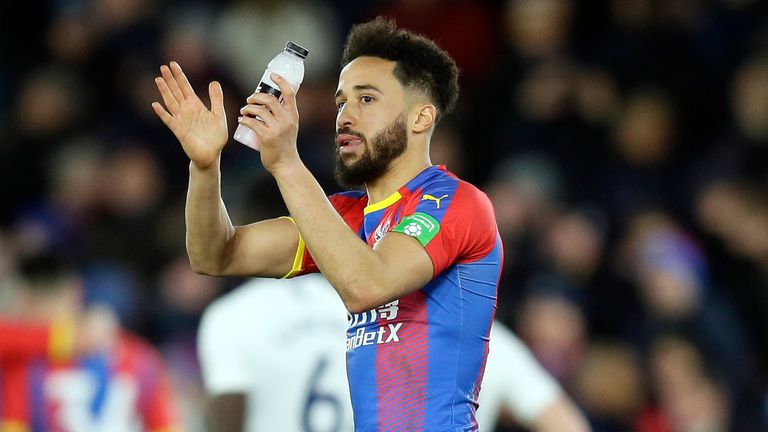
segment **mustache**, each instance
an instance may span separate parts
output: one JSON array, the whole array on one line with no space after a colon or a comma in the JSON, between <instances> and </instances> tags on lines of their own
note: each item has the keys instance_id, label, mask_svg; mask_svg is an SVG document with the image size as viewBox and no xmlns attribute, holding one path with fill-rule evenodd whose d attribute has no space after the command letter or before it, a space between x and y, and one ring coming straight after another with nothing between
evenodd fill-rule
<instances>
[{"instance_id":1,"label":"mustache","mask_svg":"<svg viewBox=\"0 0 768 432\"><path fill-rule=\"evenodd\" d=\"M367 141L365 137L362 133L355 131L349 128L340 128L342 129L337 129L335 138L339 138L337 137L342 134L346 134L358 137L359 138L365 142Z\"/></svg>"}]
</instances>

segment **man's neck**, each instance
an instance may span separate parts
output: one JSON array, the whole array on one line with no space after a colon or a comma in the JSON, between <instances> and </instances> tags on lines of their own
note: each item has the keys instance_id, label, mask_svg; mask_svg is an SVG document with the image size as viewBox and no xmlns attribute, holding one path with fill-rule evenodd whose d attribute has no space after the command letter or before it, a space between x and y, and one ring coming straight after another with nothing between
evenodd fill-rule
<instances>
[{"instance_id":1,"label":"man's neck","mask_svg":"<svg viewBox=\"0 0 768 432\"><path fill-rule=\"evenodd\" d=\"M391 162L388 171L378 179L365 184L368 197L368 203L376 203L385 199L391 195L424 170L432 165L428 157L423 158L421 157L417 158L405 154Z\"/></svg>"}]
</instances>

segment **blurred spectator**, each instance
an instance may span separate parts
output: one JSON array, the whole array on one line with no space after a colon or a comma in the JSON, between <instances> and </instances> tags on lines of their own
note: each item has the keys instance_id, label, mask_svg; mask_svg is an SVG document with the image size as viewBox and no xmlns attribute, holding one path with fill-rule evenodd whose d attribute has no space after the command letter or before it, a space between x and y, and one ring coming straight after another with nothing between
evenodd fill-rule
<instances>
[{"instance_id":1,"label":"blurred spectator","mask_svg":"<svg viewBox=\"0 0 768 432\"><path fill-rule=\"evenodd\" d=\"M645 422L641 422L641 432L664 431L717 431L742 430L749 427L749 423L739 426L733 423L731 416L733 410L727 388L720 382L721 378L708 369L701 352L689 341L678 336L659 336L652 347L650 362L651 368L651 382L656 392L659 414L655 427L651 427L648 416Z\"/></svg>"},{"instance_id":2,"label":"blurred spectator","mask_svg":"<svg viewBox=\"0 0 768 432\"><path fill-rule=\"evenodd\" d=\"M604 126L612 123L619 110L620 96L617 82L614 76L608 71L604 69L586 66L581 68L576 77L573 99L576 111L582 119L590 125Z\"/></svg>"},{"instance_id":3,"label":"blurred spectator","mask_svg":"<svg viewBox=\"0 0 768 432\"><path fill-rule=\"evenodd\" d=\"M571 211L557 216L552 222L545 234L543 249L548 257L553 271L569 281L574 287L579 288L589 285L603 257L603 243L605 234L598 218L585 212Z\"/></svg>"},{"instance_id":4,"label":"blurred spectator","mask_svg":"<svg viewBox=\"0 0 768 432\"><path fill-rule=\"evenodd\" d=\"M732 101L738 129L747 139L756 145L764 145L768 139L768 126L766 122L768 118L768 71L768 58L756 58L746 64L737 72L733 86Z\"/></svg>"},{"instance_id":5,"label":"blurred spectator","mask_svg":"<svg viewBox=\"0 0 768 432\"><path fill-rule=\"evenodd\" d=\"M19 204L26 204L39 198L45 193L47 162L50 154L55 152L57 142L70 137L82 125L87 109L87 92L77 90L83 86L78 77L67 70L52 66L47 66L27 75L20 86L17 98L11 110L12 125L4 132L5 136L0 146L0 180L5 184L15 184L14 188L4 188L0 195L2 218L7 222L14 218L13 209L19 210Z\"/></svg>"},{"instance_id":6,"label":"blurred spectator","mask_svg":"<svg viewBox=\"0 0 768 432\"><path fill-rule=\"evenodd\" d=\"M499 226L502 236L514 238L524 233L527 229L546 226L546 221L555 208L562 193L562 180L560 174L547 157L542 155L522 155L500 162L492 177L492 181L487 188L495 204Z\"/></svg>"},{"instance_id":7,"label":"blurred spectator","mask_svg":"<svg viewBox=\"0 0 768 432\"><path fill-rule=\"evenodd\" d=\"M546 281L538 281L539 285L535 289L524 301L520 310L517 328L520 336L530 348L536 358L548 372L561 382L570 383L581 364L587 345L587 335L584 317L580 307L565 295L556 291L555 287L546 286Z\"/></svg>"},{"instance_id":8,"label":"blurred spectator","mask_svg":"<svg viewBox=\"0 0 768 432\"><path fill-rule=\"evenodd\" d=\"M159 278L160 303L153 306L152 315L155 325L153 326L159 340L171 342L175 340L182 340L186 343L194 343L196 337L197 325L202 312L212 301L220 290L224 280L200 275L192 271L187 257L183 254L179 254L164 267Z\"/></svg>"},{"instance_id":9,"label":"blurred spectator","mask_svg":"<svg viewBox=\"0 0 768 432\"><path fill-rule=\"evenodd\" d=\"M609 216L619 223L625 223L632 213L651 207L658 206L679 212L680 192L672 178L678 173L674 161L677 138L674 110L669 97L659 89L638 89L627 98L613 130L613 144L615 157L608 166L603 180L605 199L609 206Z\"/></svg>"},{"instance_id":10,"label":"blurred spectator","mask_svg":"<svg viewBox=\"0 0 768 432\"><path fill-rule=\"evenodd\" d=\"M0 352L1 395L3 403L0 407L3 430L56 430L67 431L133 429L152 431L175 429L178 425L175 413L174 399L161 358L153 348L141 339L122 331L108 308L94 306L86 313L81 298L82 285L77 275L61 258L54 255L40 254L24 258L19 267L21 275L20 306L13 321L0 317L0 338L7 347ZM84 319L87 326L80 326L75 334L74 323ZM74 351L76 340L80 349Z\"/></svg>"},{"instance_id":11,"label":"blurred spectator","mask_svg":"<svg viewBox=\"0 0 768 432\"><path fill-rule=\"evenodd\" d=\"M621 117L617 125L615 133L616 144L618 152L625 161L631 165L643 167L648 166L658 166L668 161L673 151L675 136L673 111L669 99L657 90L638 90L629 97Z\"/></svg>"},{"instance_id":12,"label":"blurred spectator","mask_svg":"<svg viewBox=\"0 0 768 432\"><path fill-rule=\"evenodd\" d=\"M514 308L523 294L521 288L539 263L538 239L556 213L559 198L562 192L561 175L547 157L534 154L526 154L500 162L491 175L491 181L484 187L494 204L498 226L504 245L504 268L498 292L499 299L497 316L503 321L511 322L515 312Z\"/></svg>"},{"instance_id":13,"label":"blurred spectator","mask_svg":"<svg viewBox=\"0 0 768 432\"><path fill-rule=\"evenodd\" d=\"M163 200L166 185L157 156L141 143L123 142L122 146L104 155L101 161L101 169L99 173L100 193L98 217L89 221L87 229L83 231L83 243L85 256L94 261L124 261L141 281L146 281L159 270L164 258L157 246L147 247L146 239L158 237L156 224Z\"/></svg>"},{"instance_id":14,"label":"blurred spectator","mask_svg":"<svg viewBox=\"0 0 768 432\"><path fill-rule=\"evenodd\" d=\"M82 98L84 94L78 91L82 84L78 78L64 69L50 67L41 70L29 77L22 89L16 106L15 117L15 124L17 125L20 137L36 140L44 140L57 136L61 136L75 127L82 121L86 111L86 107Z\"/></svg>"},{"instance_id":15,"label":"blurred spectator","mask_svg":"<svg viewBox=\"0 0 768 432\"><path fill-rule=\"evenodd\" d=\"M733 403L740 408L736 420L748 424L755 421L755 397L749 377L752 373L752 348L730 300L731 295L719 294L712 290L708 266L697 244L670 219L662 213L648 213L636 216L629 230L625 243L624 265L639 290L645 310L644 330L652 339L656 334L672 331L678 332L692 339L708 357L712 368L720 370L729 384L728 392Z\"/></svg>"},{"instance_id":16,"label":"blurred spectator","mask_svg":"<svg viewBox=\"0 0 768 432\"><path fill-rule=\"evenodd\" d=\"M710 182L722 177L734 179L739 178L754 182L765 190L768 183L768 176L765 168L768 164L768 128L764 125L768 124L768 104L765 100L768 96L768 62L764 54L754 56L746 61L736 70L731 79L729 90L729 99L731 110L729 123L721 126L715 139L710 139L705 151L695 158L695 169L692 183Z\"/></svg>"},{"instance_id":17,"label":"blurred spectator","mask_svg":"<svg viewBox=\"0 0 768 432\"><path fill-rule=\"evenodd\" d=\"M583 364L578 373L575 383L575 393L578 401L582 404L595 432L615 432L632 431L645 401L645 390L643 386L641 365L631 347L620 343L596 343L591 346L585 356Z\"/></svg>"},{"instance_id":18,"label":"blurred spectator","mask_svg":"<svg viewBox=\"0 0 768 432\"><path fill-rule=\"evenodd\" d=\"M714 349L723 361L728 361L730 367L740 362L746 353L745 341L725 298L715 298L710 288L707 264L697 243L665 214L657 212L646 212L633 217L624 240L621 265L629 278L637 287L651 326L670 326L689 329L695 332Z\"/></svg>"},{"instance_id":19,"label":"blurred spectator","mask_svg":"<svg viewBox=\"0 0 768 432\"><path fill-rule=\"evenodd\" d=\"M84 137L63 145L52 155L48 170L51 181L49 203L55 208L78 235L82 235L87 224L92 221L101 204L101 199L104 193L103 189L105 184L102 180L103 159L102 150L90 137ZM74 247L73 243L66 246Z\"/></svg>"},{"instance_id":20,"label":"blurred spectator","mask_svg":"<svg viewBox=\"0 0 768 432\"><path fill-rule=\"evenodd\" d=\"M764 270L768 267L768 202L759 190L742 184L736 184L732 182L723 181L710 183L701 192L697 205L697 215L701 224L707 231L720 237L726 244L730 252L751 261L756 265Z\"/></svg>"},{"instance_id":21,"label":"blurred spectator","mask_svg":"<svg viewBox=\"0 0 768 432\"><path fill-rule=\"evenodd\" d=\"M768 308L768 261L765 257L768 246L766 235L768 224L768 206L759 190L747 184L724 180L711 182L703 187L697 197L695 210L698 223L711 238L710 249L715 258L712 262L714 269L712 276L716 284L729 287L728 293L739 309L739 315L759 352L763 370L768 361L768 316L765 312Z\"/></svg>"},{"instance_id":22,"label":"blurred spectator","mask_svg":"<svg viewBox=\"0 0 768 432\"><path fill-rule=\"evenodd\" d=\"M572 3L567 0L507 0L506 23L507 36L521 57L527 59L545 58L563 53L568 47L570 26L572 18Z\"/></svg>"}]
</instances>

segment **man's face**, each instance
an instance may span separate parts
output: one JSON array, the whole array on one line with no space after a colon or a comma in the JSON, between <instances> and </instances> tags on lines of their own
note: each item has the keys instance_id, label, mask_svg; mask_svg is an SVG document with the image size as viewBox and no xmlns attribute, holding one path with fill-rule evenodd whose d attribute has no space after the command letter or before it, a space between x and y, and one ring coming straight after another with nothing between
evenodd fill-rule
<instances>
[{"instance_id":1,"label":"man's face","mask_svg":"<svg viewBox=\"0 0 768 432\"><path fill-rule=\"evenodd\" d=\"M335 100L338 107L335 170L337 181L344 186L360 185L377 179L387 171L391 162L403 153L407 147L407 124L405 99L402 87L393 74L396 63L375 57L359 57L348 64L341 72Z\"/></svg>"}]
</instances>

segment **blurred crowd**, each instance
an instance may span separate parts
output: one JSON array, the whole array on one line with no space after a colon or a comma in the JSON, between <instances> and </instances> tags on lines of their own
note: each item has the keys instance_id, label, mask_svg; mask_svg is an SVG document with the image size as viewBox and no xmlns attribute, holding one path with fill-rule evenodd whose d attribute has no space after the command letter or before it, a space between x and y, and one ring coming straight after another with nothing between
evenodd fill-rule
<instances>
[{"instance_id":1,"label":"blurred crowd","mask_svg":"<svg viewBox=\"0 0 768 432\"><path fill-rule=\"evenodd\" d=\"M200 314L211 301L241 281L200 276L191 272L184 249L184 205L189 163L177 142L152 112L149 103L159 99L154 83L161 63L177 60L202 96L210 80L223 82L230 132L234 131L238 109L257 84L266 64L290 39L310 49L305 78L298 96L301 119L299 145L304 160L329 194L339 190L332 180L335 87L342 41L351 24L379 15L396 18L399 25L431 37L454 56L460 68L462 90L456 112L441 122L433 139L432 159L482 188L493 201L505 247L505 268L499 288L498 318L512 327L584 410L596 432L768 431L768 2L756 0L323 0L194 0L30 0L0 5L0 308L13 294L16 258L44 248L76 261L85 284L85 303L110 305L124 326L152 342L161 351L180 396L186 427L199 431L202 396L194 341ZM255 151L232 141L223 153L223 196L236 225L259 219L260 185L269 180ZM508 423L499 430L520 430Z\"/></svg>"}]
</instances>

